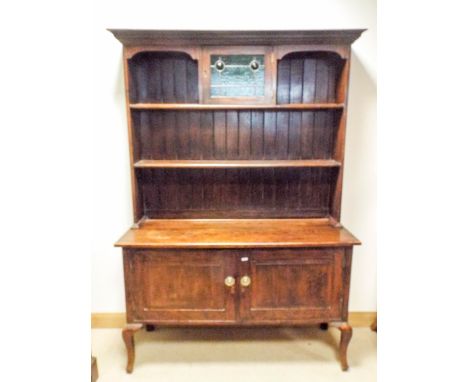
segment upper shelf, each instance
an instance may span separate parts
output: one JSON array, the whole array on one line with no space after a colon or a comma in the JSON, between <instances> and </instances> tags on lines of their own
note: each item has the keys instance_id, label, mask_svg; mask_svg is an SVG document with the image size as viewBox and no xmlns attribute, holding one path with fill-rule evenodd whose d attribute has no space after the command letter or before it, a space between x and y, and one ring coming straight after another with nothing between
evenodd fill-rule
<instances>
[{"instance_id":1,"label":"upper shelf","mask_svg":"<svg viewBox=\"0 0 468 382\"><path fill-rule=\"evenodd\" d=\"M321 160L140 160L134 164L134 168L260 168L283 167L340 167L340 162L331 159L327 160Z\"/></svg>"},{"instance_id":2,"label":"upper shelf","mask_svg":"<svg viewBox=\"0 0 468 382\"><path fill-rule=\"evenodd\" d=\"M137 110L249 110L253 109L260 110L321 110L325 109L338 110L345 108L343 103L311 103L307 104L303 103L291 104L264 104L266 105L258 104L214 104L164 103L130 103L130 109Z\"/></svg>"}]
</instances>

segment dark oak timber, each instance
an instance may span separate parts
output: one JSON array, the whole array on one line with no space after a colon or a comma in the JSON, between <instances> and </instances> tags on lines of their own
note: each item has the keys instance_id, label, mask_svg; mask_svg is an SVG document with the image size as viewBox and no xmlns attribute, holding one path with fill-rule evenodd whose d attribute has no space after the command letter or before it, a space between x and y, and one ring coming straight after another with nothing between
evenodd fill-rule
<instances>
[{"instance_id":1,"label":"dark oak timber","mask_svg":"<svg viewBox=\"0 0 468 382\"><path fill-rule=\"evenodd\" d=\"M339 357L343 371L348 369L347 350L353 332L347 321L353 246L361 244L340 222L351 45L364 30L247 31L110 30L123 45L123 53L131 171L134 223L115 245L123 249L127 324L122 333L128 356L127 372L132 373L135 359L134 334L144 326L148 332L159 326L189 326L319 325L324 331L330 325L340 329Z\"/></svg>"},{"instance_id":2,"label":"dark oak timber","mask_svg":"<svg viewBox=\"0 0 468 382\"><path fill-rule=\"evenodd\" d=\"M320 329L324 331L328 330L328 326L329 327L328 323L321 323L319 327L320 327Z\"/></svg>"}]
</instances>

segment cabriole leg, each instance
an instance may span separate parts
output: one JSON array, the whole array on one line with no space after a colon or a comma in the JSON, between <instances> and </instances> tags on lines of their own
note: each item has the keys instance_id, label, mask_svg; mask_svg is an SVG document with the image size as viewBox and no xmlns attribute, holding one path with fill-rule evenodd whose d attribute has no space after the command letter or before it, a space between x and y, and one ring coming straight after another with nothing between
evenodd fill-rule
<instances>
[{"instance_id":1,"label":"cabriole leg","mask_svg":"<svg viewBox=\"0 0 468 382\"><path fill-rule=\"evenodd\" d=\"M141 329L142 329L143 325L141 324L127 324L122 331L122 336L126 347L127 353L127 365L126 369L127 373L132 373L134 365L135 353L134 334Z\"/></svg>"},{"instance_id":2,"label":"cabriole leg","mask_svg":"<svg viewBox=\"0 0 468 382\"><path fill-rule=\"evenodd\" d=\"M339 349L340 360L342 369L344 371L348 370L347 351L349 343L352 337L352 328L349 324L345 323L339 327L341 334Z\"/></svg>"},{"instance_id":3,"label":"cabriole leg","mask_svg":"<svg viewBox=\"0 0 468 382\"><path fill-rule=\"evenodd\" d=\"M352 327L346 322L340 323L332 325L339 329L341 333L341 337L339 347L339 356L342 370L345 371L349 369L347 358L347 352L348 346L352 336Z\"/></svg>"}]
</instances>

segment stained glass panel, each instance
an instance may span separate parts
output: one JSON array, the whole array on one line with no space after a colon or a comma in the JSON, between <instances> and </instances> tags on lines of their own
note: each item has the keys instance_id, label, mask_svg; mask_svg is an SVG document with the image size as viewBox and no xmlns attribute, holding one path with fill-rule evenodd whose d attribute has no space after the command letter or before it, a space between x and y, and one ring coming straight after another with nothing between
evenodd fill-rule
<instances>
[{"instance_id":1,"label":"stained glass panel","mask_svg":"<svg viewBox=\"0 0 468 382\"><path fill-rule=\"evenodd\" d=\"M211 81L210 88L211 97L253 97L264 96L265 78L265 74L264 55L211 55L210 62Z\"/></svg>"}]
</instances>

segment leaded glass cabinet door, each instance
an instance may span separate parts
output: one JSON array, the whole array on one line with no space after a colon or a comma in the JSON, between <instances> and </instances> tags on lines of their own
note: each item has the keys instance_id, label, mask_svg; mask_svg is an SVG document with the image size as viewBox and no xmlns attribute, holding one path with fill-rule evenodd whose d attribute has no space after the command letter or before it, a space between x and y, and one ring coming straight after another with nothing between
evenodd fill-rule
<instances>
[{"instance_id":1,"label":"leaded glass cabinet door","mask_svg":"<svg viewBox=\"0 0 468 382\"><path fill-rule=\"evenodd\" d=\"M270 104L274 102L273 91L273 70L271 49L267 47L252 47L248 48L244 47L240 48L234 47L211 47L204 50L202 69L202 79L203 99L205 103L230 104L244 104L248 103L257 104Z\"/></svg>"}]
</instances>

